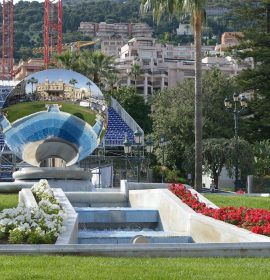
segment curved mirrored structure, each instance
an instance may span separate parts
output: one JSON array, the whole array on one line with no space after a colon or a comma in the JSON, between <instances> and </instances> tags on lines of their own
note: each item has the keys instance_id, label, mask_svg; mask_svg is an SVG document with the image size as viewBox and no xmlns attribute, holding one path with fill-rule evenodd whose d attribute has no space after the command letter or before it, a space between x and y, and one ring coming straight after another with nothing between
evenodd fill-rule
<instances>
[{"instance_id":1,"label":"curved mirrored structure","mask_svg":"<svg viewBox=\"0 0 270 280\"><path fill-rule=\"evenodd\" d=\"M16 86L6 99L1 114L0 124L2 128L5 141L10 149L19 157L29 164L36 166L47 166L47 162L61 162L62 167L64 165L70 166L81 160L93 152L100 142L102 137L105 133L108 118L106 102L99 88L90 80L84 76L74 71L62 69L49 69L32 74Z\"/></svg>"}]
</instances>

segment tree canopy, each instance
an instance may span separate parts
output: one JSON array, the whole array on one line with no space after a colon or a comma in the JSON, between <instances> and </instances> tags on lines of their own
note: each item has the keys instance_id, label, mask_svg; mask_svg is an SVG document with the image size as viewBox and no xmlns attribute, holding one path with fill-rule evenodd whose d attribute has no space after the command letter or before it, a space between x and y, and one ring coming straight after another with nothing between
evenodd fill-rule
<instances>
[{"instance_id":1,"label":"tree canopy","mask_svg":"<svg viewBox=\"0 0 270 280\"><path fill-rule=\"evenodd\" d=\"M153 101L154 112L152 113L153 123L153 132L155 141L157 146L162 135L166 135L168 142L166 148L166 154L165 158L167 166L182 168L183 154L186 146L192 146L194 142L194 90L194 80L186 80L173 89L168 89L157 94ZM203 85L203 122L204 130L203 139L212 138L230 138L234 135L233 126L233 120L231 115L225 112L223 102L225 97L231 95L234 90L232 86L232 81L227 77L218 69L214 69L204 73L202 81ZM161 150L157 148L156 152L159 159L161 159Z\"/></svg>"}]
</instances>

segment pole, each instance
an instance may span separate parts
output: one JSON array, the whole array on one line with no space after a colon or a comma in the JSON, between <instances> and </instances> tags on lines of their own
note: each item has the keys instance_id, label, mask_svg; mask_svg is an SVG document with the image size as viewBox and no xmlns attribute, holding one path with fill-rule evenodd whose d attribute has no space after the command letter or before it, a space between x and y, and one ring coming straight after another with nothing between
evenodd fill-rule
<instances>
[{"instance_id":1,"label":"pole","mask_svg":"<svg viewBox=\"0 0 270 280\"><path fill-rule=\"evenodd\" d=\"M137 144L137 182L141 181L140 180L140 176L139 172L140 166L140 155L139 150L140 146L139 145L141 144Z\"/></svg>"},{"instance_id":2,"label":"pole","mask_svg":"<svg viewBox=\"0 0 270 280\"><path fill-rule=\"evenodd\" d=\"M239 113L236 107L236 101L235 103L234 117L235 127L234 126L235 134L235 148L236 152L235 156L235 181L234 183L235 187L235 191L237 191L239 186L239 164L238 157L239 153L238 138L238 125Z\"/></svg>"},{"instance_id":3,"label":"pole","mask_svg":"<svg viewBox=\"0 0 270 280\"><path fill-rule=\"evenodd\" d=\"M150 182L149 169L150 171L150 153L148 153L148 157L147 170L147 182Z\"/></svg>"},{"instance_id":4,"label":"pole","mask_svg":"<svg viewBox=\"0 0 270 280\"><path fill-rule=\"evenodd\" d=\"M127 181L127 162L128 158L127 157L127 153L126 155L125 168L125 178Z\"/></svg>"},{"instance_id":5,"label":"pole","mask_svg":"<svg viewBox=\"0 0 270 280\"><path fill-rule=\"evenodd\" d=\"M165 182L164 181L164 142L162 145L162 178L161 183Z\"/></svg>"}]
</instances>

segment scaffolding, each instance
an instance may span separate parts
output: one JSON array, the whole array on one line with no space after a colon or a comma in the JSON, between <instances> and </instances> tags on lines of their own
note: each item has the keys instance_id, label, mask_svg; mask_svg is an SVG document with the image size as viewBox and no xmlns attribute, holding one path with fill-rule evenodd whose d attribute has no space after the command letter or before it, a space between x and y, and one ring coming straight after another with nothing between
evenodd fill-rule
<instances>
[{"instance_id":1,"label":"scaffolding","mask_svg":"<svg viewBox=\"0 0 270 280\"><path fill-rule=\"evenodd\" d=\"M48 69L49 65L52 60L53 56L53 52L55 51L55 45L57 53L62 53L62 16L63 18L62 9L62 0L45 0L44 7L44 64L46 69Z\"/></svg>"},{"instance_id":2,"label":"scaffolding","mask_svg":"<svg viewBox=\"0 0 270 280\"><path fill-rule=\"evenodd\" d=\"M13 76L13 60L14 38L14 9L13 0L3 0L2 13L2 80L12 80Z\"/></svg>"}]
</instances>

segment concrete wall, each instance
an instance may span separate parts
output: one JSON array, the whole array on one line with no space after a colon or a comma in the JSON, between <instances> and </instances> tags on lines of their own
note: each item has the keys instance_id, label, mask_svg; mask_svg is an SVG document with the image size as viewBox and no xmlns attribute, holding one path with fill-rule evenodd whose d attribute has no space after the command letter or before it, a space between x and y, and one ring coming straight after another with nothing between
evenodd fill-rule
<instances>
[{"instance_id":1,"label":"concrete wall","mask_svg":"<svg viewBox=\"0 0 270 280\"><path fill-rule=\"evenodd\" d=\"M60 201L60 204L65 213L66 217L64 221L64 230L58 237L56 243L56 245L65 244L76 244L78 241L78 215L70 203L62 189L54 189L54 193L56 198Z\"/></svg>"},{"instance_id":2,"label":"concrete wall","mask_svg":"<svg viewBox=\"0 0 270 280\"><path fill-rule=\"evenodd\" d=\"M37 203L33 194L31 190L29 189L22 189L19 193L19 202L22 203L28 208L38 207Z\"/></svg>"},{"instance_id":3,"label":"concrete wall","mask_svg":"<svg viewBox=\"0 0 270 280\"><path fill-rule=\"evenodd\" d=\"M250 242L270 242L270 238L265 236L252 233L246 229L241 229L233 225L196 213L168 190L134 190L129 192L129 199L132 207L155 208L159 211L161 220L164 230L169 231L175 231L175 232L191 236L195 243L227 243Z\"/></svg>"},{"instance_id":4,"label":"concrete wall","mask_svg":"<svg viewBox=\"0 0 270 280\"><path fill-rule=\"evenodd\" d=\"M190 214L196 213L185 204L179 204L179 199L168 190L130 190L129 193L129 199L131 207L138 208L150 208L159 210L160 217L162 226L165 231L170 231L178 233L179 235L183 235L190 236Z\"/></svg>"}]
</instances>

